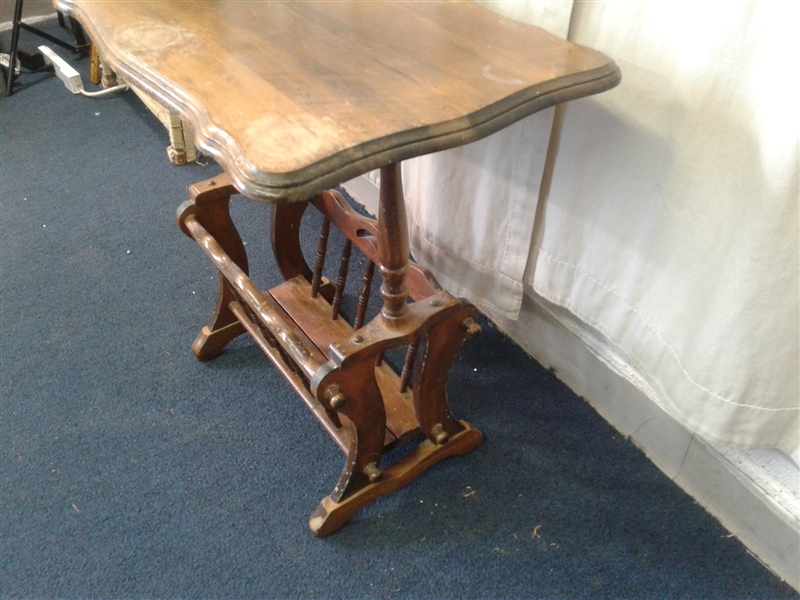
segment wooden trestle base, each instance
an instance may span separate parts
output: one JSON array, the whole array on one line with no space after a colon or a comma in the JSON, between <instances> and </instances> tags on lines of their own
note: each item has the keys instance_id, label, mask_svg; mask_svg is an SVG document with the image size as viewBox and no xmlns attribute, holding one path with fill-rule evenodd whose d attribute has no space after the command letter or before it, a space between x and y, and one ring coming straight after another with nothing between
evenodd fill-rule
<instances>
[{"instance_id":1,"label":"wooden trestle base","mask_svg":"<svg viewBox=\"0 0 800 600\"><path fill-rule=\"evenodd\" d=\"M229 214L230 196L239 193L227 174L190 186L189 199L178 210L177 221L182 230L202 247L220 271L219 293L214 314L192 345L199 360L213 359L232 339L248 331L346 455L344 470L331 495L323 499L310 518L310 530L320 538L334 532L363 506L410 483L440 460L469 451L482 442L481 432L452 416L447 401L446 386L450 365L466 338L480 333L475 307L441 290L430 272L410 261L399 163L381 169L380 209L377 221L357 214L337 191L323 192L307 202L273 206L271 235L274 255L285 282L264 294L249 280L247 253ZM356 315L351 325L339 313L352 247L359 248L367 258ZM313 271L305 262L299 242L300 223L309 203L324 215ZM336 283L322 277L330 225L340 230L346 237ZM382 312L370 322L364 322L375 267L382 277ZM395 464L381 466L383 452L422 433L426 438ZM405 365L399 375L383 361L385 351L407 346Z\"/></svg>"}]
</instances>

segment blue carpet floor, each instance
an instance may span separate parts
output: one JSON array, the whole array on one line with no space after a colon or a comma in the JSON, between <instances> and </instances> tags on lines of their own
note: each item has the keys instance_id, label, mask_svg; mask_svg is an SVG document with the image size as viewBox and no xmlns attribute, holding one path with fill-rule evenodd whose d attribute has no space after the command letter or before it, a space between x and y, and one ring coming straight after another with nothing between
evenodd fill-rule
<instances>
[{"instance_id":1,"label":"blue carpet floor","mask_svg":"<svg viewBox=\"0 0 800 600\"><path fill-rule=\"evenodd\" d=\"M0 99L0 352L0 593L3 598L736 598L798 598L798 594L766 570L708 514L558 380L485 322L483 337L467 343L453 369L449 391L454 413L484 431L485 443L470 454L443 462L410 486L369 506L334 536L317 541L307 529L307 517L337 481L344 458L253 343L242 337L213 362L199 363L190 352L191 341L210 315L216 292L216 273L197 245L179 232L172 218L187 185L220 172L213 162L176 167L166 160L167 133L132 93L97 100L71 95L53 75L25 76L13 97ZM269 208L239 197L233 210L251 254L255 281L266 288L276 281L268 244Z\"/></svg>"}]
</instances>

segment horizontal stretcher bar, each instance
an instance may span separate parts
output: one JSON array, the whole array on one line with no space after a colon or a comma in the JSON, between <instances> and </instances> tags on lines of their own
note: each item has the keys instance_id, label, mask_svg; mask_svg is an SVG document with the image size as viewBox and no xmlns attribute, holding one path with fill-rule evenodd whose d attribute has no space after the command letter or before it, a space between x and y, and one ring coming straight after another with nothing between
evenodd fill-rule
<instances>
[{"instance_id":1,"label":"horizontal stretcher bar","mask_svg":"<svg viewBox=\"0 0 800 600\"><path fill-rule=\"evenodd\" d=\"M280 316L269 306L264 297L248 276L229 256L209 232L199 223L194 215L189 215L184 222L186 229L209 257L218 269L236 291L241 300L246 303L264 325L272 334L286 353L301 369L310 382L315 375L322 365L313 356Z\"/></svg>"}]
</instances>

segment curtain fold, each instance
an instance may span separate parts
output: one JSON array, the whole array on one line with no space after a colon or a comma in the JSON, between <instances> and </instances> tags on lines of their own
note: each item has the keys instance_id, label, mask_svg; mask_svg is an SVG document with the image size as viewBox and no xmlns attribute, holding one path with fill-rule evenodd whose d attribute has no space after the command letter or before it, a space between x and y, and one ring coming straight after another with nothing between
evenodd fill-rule
<instances>
[{"instance_id":1,"label":"curtain fold","mask_svg":"<svg viewBox=\"0 0 800 600\"><path fill-rule=\"evenodd\" d=\"M458 296L467 298L482 308L513 319L518 316L523 294L523 280L553 119L553 108L533 115L501 131L475 143L407 161L403 164L404 184L408 211L411 249L416 260L430 269L444 287ZM505 16L542 27L556 35L567 37L572 1L531 1L499 0L478 3Z\"/></svg>"},{"instance_id":2,"label":"curtain fold","mask_svg":"<svg viewBox=\"0 0 800 600\"><path fill-rule=\"evenodd\" d=\"M783 450L798 462L800 441L800 228L798 78L790 74L789 57L800 55L790 23L798 23L798 9L782 3L696 3L687 14L666 2L630 3L576 3L571 40L597 48L615 58L623 73L623 85L609 93L571 103L567 110L548 201L541 209L526 279L538 295L566 309L607 338L653 386L666 409L692 431L712 442L741 448L772 447Z\"/></svg>"},{"instance_id":3,"label":"curtain fold","mask_svg":"<svg viewBox=\"0 0 800 600\"><path fill-rule=\"evenodd\" d=\"M548 109L489 137L469 145L407 161L403 167L411 247L415 259L432 270L441 284L455 295L468 298L480 307L514 319L518 316L523 294L523 277L527 262L539 190L553 117L553 109ZM509 160L508 151L514 149L514 160Z\"/></svg>"}]
</instances>

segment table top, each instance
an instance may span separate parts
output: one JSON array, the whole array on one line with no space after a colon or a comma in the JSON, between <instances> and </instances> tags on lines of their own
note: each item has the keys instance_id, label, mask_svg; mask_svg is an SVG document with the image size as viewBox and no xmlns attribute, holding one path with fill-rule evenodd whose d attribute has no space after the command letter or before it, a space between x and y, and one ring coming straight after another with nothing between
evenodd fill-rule
<instances>
[{"instance_id":1,"label":"table top","mask_svg":"<svg viewBox=\"0 0 800 600\"><path fill-rule=\"evenodd\" d=\"M277 1L55 0L59 9L78 17L108 63L130 81L187 117L195 126L197 146L220 162L243 193L254 198L274 202L308 199L314 193L383 165L475 141L543 108L614 87L621 78L616 64L601 53L563 40L538 28L509 20L471 1L384 2L357 0L281 2Z\"/></svg>"}]
</instances>

